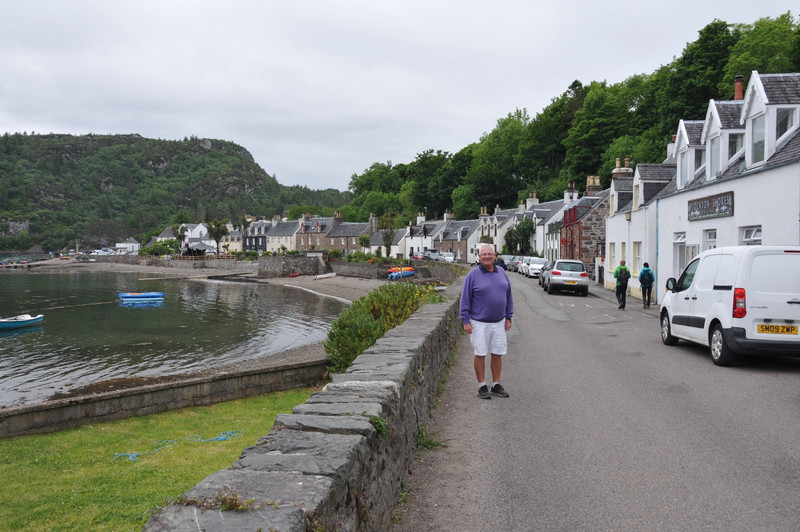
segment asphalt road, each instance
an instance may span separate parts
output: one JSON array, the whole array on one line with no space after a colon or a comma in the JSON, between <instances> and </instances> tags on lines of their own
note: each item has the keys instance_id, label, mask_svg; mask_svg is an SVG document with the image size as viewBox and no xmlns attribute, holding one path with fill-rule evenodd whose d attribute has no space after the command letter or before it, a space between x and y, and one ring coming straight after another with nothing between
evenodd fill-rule
<instances>
[{"instance_id":1,"label":"asphalt road","mask_svg":"<svg viewBox=\"0 0 800 532\"><path fill-rule=\"evenodd\" d=\"M446 446L422 454L413 471L408 492L396 512L399 531L496 531L701 530L750 531L800 530L800 359L754 358L735 368L714 367L706 349L682 343L674 348L660 343L657 307L643 311L639 300L629 298L627 311L618 310L612 293L592 286L589 298L566 294L547 295L534 280L511 273L515 302L515 317L501 379L511 398L478 399L470 345L465 335L440 403L428 425L428 431Z\"/></svg>"}]
</instances>

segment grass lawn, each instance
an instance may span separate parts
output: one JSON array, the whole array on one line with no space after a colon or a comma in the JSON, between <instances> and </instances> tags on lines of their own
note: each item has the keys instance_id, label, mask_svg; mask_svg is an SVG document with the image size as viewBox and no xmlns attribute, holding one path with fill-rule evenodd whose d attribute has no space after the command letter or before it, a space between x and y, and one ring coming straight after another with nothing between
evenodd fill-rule
<instances>
[{"instance_id":1,"label":"grass lawn","mask_svg":"<svg viewBox=\"0 0 800 532\"><path fill-rule=\"evenodd\" d=\"M0 441L0 530L47 530L139 531L150 517L150 512L186 491L211 473L225 468L238 458L244 448L254 445L258 438L270 431L277 413L288 413L308 398L312 390L306 388L275 393L204 407L186 408L165 413L78 428L51 434L27 436Z\"/></svg>"}]
</instances>

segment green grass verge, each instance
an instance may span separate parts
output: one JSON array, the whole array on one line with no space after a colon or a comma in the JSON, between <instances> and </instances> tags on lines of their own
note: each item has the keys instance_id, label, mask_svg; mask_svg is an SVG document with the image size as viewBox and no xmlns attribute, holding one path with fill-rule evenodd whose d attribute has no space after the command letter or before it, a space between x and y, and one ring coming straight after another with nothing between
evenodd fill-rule
<instances>
[{"instance_id":1,"label":"green grass verge","mask_svg":"<svg viewBox=\"0 0 800 532\"><path fill-rule=\"evenodd\" d=\"M150 512L189 489L211 473L225 468L238 458L244 448L255 444L258 438L270 432L277 413L287 413L307 399L312 391L308 388L270 394L204 407L187 408L154 415L83 427L51 434L27 436L0 441L0 530L49 530L139 531L150 517ZM231 439L213 440L228 432L233 433Z\"/></svg>"}]
</instances>

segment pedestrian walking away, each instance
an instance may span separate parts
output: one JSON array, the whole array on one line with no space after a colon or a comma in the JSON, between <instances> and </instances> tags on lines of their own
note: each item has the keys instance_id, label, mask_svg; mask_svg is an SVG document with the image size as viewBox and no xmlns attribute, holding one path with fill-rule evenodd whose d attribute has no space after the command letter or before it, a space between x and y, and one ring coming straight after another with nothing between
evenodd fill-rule
<instances>
[{"instance_id":1,"label":"pedestrian walking away","mask_svg":"<svg viewBox=\"0 0 800 532\"><path fill-rule=\"evenodd\" d=\"M628 284L631 274L630 270L627 268L625 260L621 260L619 265L615 270L613 275L616 280L616 297L619 304L618 308L624 310L626 306L626 299Z\"/></svg>"},{"instance_id":2,"label":"pedestrian walking away","mask_svg":"<svg viewBox=\"0 0 800 532\"><path fill-rule=\"evenodd\" d=\"M479 252L479 265L469 271L464 280L461 297L460 314L465 332L469 335L474 352L474 367L478 383L478 396L483 399L491 399L492 395L505 398L510 396L500 382L503 358L507 351L507 332L512 327L513 305L510 281L504 269L495 264L495 252L492 245L483 245ZM486 355L490 355L490 367L492 375L492 385L490 389L485 380Z\"/></svg>"},{"instance_id":3,"label":"pedestrian walking away","mask_svg":"<svg viewBox=\"0 0 800 532\"><path fill-rule=\"evenodd\" d=\"M653 271L650 268L648 262L644 262L643 267L639 275L639 280L642 292L642 299L643 309L648 309L650 306L652 294L652 288L655 280Z\"/></svg>"}]
</instances>

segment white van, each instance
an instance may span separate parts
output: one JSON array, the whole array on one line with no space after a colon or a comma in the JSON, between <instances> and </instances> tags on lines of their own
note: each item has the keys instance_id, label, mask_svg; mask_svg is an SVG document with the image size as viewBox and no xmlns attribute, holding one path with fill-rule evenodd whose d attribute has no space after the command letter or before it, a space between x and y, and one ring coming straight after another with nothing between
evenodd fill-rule
<instances>
[{"instance_id":1,"label":"white van","mask_svg":"<svg viewBox=\"0 0 800 532\"><path fill-rule=\"evenodd\" d=\"M664 344L675 345L682 339L710 347L713 362L718 365L735 365L738 355L761 354L800 355L800 246L739 246L712 249L699 254L685 269L679 279L669 278L666 284L667 292L662 299L660 312L661 336Z\"/></svg>"}]
</instances>

